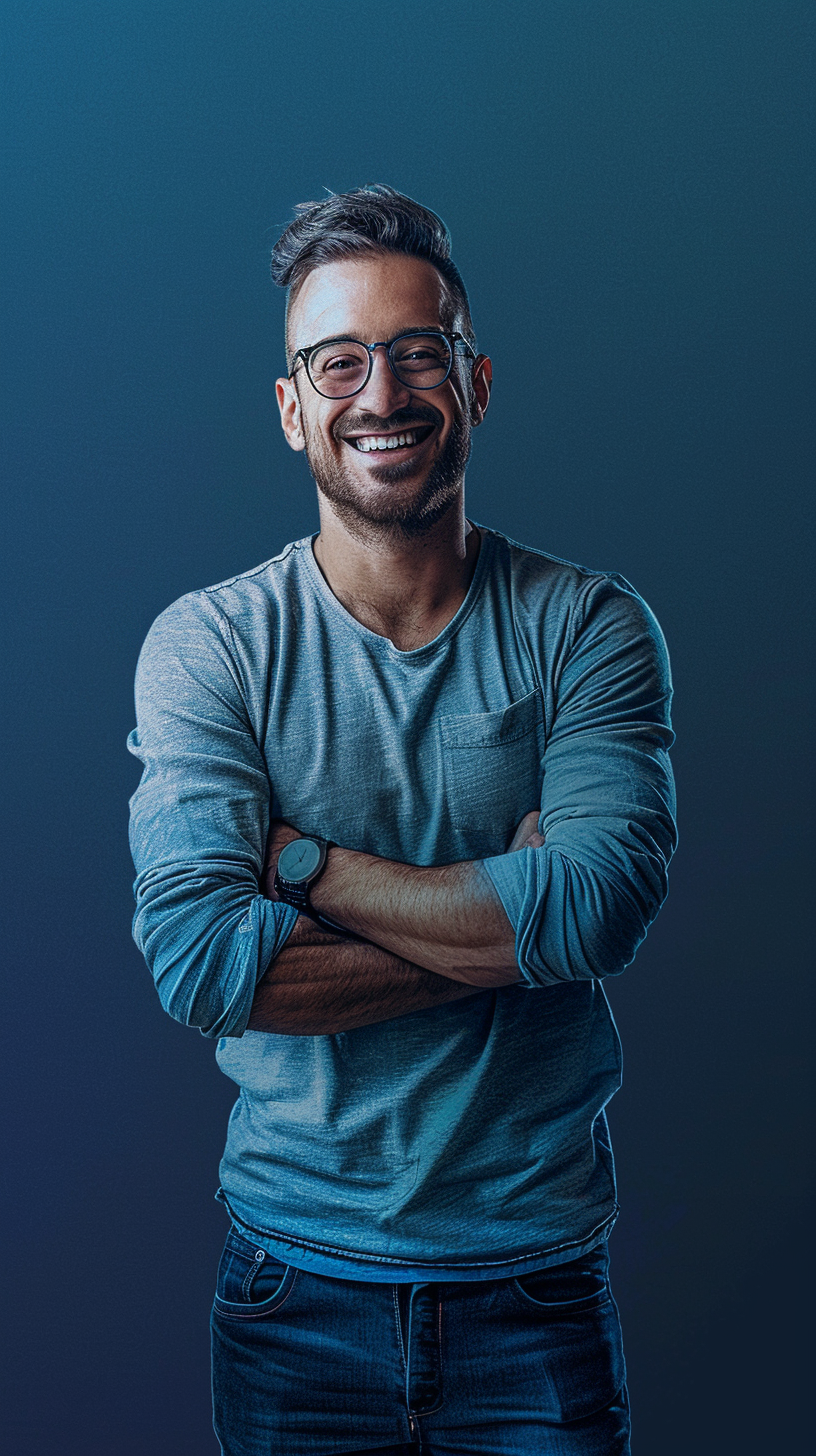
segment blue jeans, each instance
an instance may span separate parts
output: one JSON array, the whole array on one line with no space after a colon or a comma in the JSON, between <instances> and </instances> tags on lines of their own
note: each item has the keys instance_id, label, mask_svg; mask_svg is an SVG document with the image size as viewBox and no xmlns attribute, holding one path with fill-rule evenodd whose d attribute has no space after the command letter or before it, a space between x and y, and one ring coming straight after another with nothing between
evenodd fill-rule
<instances>
[{"instance_id":1,"label":"blue jeans","mask_svg":"<svg viewBox=\"0 0 816 1456\"><path fill-rule=\"evenodd\" d=\"M225 1456L333 1456L364 1451L379 1456L556 1456L629 1456L629 1420L619 1316L609 1288L606 1243L574 1261L516 1279L413 1285L348 1281L303 1272L280 1263L234 1229L228 1236L220 1264L212 1320L214 1424Z\"/></svg>"}]
</instances>

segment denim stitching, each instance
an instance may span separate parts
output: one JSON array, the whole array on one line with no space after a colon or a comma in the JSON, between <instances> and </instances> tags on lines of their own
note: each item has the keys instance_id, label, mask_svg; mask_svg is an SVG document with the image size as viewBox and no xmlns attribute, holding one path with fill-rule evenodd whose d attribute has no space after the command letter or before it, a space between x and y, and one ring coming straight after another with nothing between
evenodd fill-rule
<instances>
[{"instance_id":1,"label":"denim stitching","mask_svg":"<svg viewBox=\"0 0 816 1456\"><path fill-rule=\"evenodd\" d=\"M398 1287L395 1283L392 1287L392 1292L395 1311L395 1317L400 1351L403 1361L403 1365L407 1375L407 1361L402 1334L399 1306Z\"/></svg>"},{"instance_id":2,"label":"denim stitching","mask_svg":"<svg viewBox=\"0 0 816 1456\"><path fill-rule=\"evenodd\" d=\"M442 1296L440 1292L438 1295L438 1323L437 1328L438 1350L439 1372L439 1384L440 1396L438 1405L435 1410L440 1409L444 1401L444 1388L443 1369L442 1346Z\"/></svg>"},{"instance_id":3,"label":"denim stitching","mask_svg":"<svg viewBox=\"0 0 816 1456\"><path fill-rule=\"evenodd\" d=\"M294 1288L299 1270L289 1265L290 1270L293 1274L291 1283L287 1291L279 1301L268 1307L266 1302L245 1308L223 1300L216 1292L214 1303L214 1308L222 1317L231 1319L244 1320L262 1319L268 1315L276 1312L286 1303ZM277 1296L272 1296L273 1302Z\"/></svg>"},{"instance_id":4,"label":"denim stitching","mask_svg":"<svg viewBox=\"0 0 816 1456\"><path fill-rule=\"evenodd\" d=\"M439 1382L439 1397L436 1405L428 1410L418 1411L410 1406L409 1373L406 1365L406 1403L409 1413L417 1424L417 1430L420 1440L420 1450L422 1446L421 1428L419 1422L426 1417L438 1413L444 1402L442 1374L441 1326L442 1320L442 1301L441 1294L437 1294L438 1306L438 1321L437 1325Z\"/></svg>"},{"instance_id":5,"label":"denim stitching","mask_svg":"<svg viewBox=\"0 0 816 1456\"><path fill-rule=\"evenodd\" d=\"M613 1298L607 1281L606 1289L579 1299L550 1303L537 1300L526 1292L520 1284L518 1279L514 1278L509 1281L511 1287L511 1291L518 1301L528 1312L537 1310L555 1318L584 1313L600 1308Z\"/></svg>"},{"instance_id":6,"label":"denim stitching","mask_svg":"<svg viewBox=\"0 0 816 1456\"><path fill-rule=\"evenodd\" d=\"M260 1263L265 1262L265 1251L258 1251L263 1253L263 1257L261 1261L254 1258L241 1285L241 1289L244 1300L250 1304L250 1295L252 1282L257 1273Z\"/></svg>"}]
</instances>

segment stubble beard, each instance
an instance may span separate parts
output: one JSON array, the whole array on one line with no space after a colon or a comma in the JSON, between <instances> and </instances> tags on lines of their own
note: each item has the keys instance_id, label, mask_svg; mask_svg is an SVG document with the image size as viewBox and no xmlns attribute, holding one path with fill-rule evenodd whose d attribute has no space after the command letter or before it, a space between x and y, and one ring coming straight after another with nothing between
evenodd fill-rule
<instances>
[{"instance_id":1,"label":"stubble beard","mask_svg":"<svg viewBox=\"0 0 816 1456\"><path fill-rule=\"evenodd\" d=\"M471 448L471 430L467 416L459 415L454 421L442 451L432 464L422 485L407 497L385 491L371 492L329 452L319 436L306 429L306 453L308 465L320 493L332 506L335 513L350 534L364 541L405 541L426 535L448 511L460 495ZM410 460L389 466L386 462L368 468L369 477L380 486L397 487L410 478L416 469L414 462ZM442 416L430 409L409 412L413 423L423 413L430 422L442 422ZM397 429L402 423L397 412L379 427L383 432Z\"/></svg>"}]
</instances>

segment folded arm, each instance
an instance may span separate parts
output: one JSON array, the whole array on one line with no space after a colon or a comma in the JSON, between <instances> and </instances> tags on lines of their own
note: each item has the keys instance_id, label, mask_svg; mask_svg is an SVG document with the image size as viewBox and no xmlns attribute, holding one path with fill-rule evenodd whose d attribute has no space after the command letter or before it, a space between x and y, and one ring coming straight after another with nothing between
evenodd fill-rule
<instances>
[{"instance_id":1,"label":"folded arm","mask_svg":"<svg viewBox=\"0 0 816 1456\"><path fill-rule=\"evenodd\" d=\"M479 990L519 982L514 931L499 897L481 863L477 861L427 868L400 863L338 847L331 847L323 874L310 892L313 908L394 957L398 961ZM266 894L275 899L273 884L278 854L299 832L292 826L276 820L271 827L265 875ZM537 830L538 810L533 810L521 821L507 853L544 844ZM351 959L355 941L348 944Z\"/></svg>"},{"instance_id":2,"label":"folded arm","mask_svg":"<svg viewBox=\"0 0 816 1456\"><path fill-rule=\"evenodd\" d=\"M152 973L164 1008L174 1017L212 1037L241 1036L247 1028L291 1034L321 1034L362 1026L462 998L481 988L437 973L404 949L321 935L307 920L261 891L269 826L270 783L244 697L227 621L207 595L197 592L170 607L153 626L141 654L137 680L137 727L128 745L145 766L141 782L131 802L131 842L137 874L134 935ZM480 892L509 944L513 935L496 894L481 881ZM410 867L394 866L398 878Z\"/></svg>"},{"instance_id":3,"label":"folded arm","mask_svg":"<svg viewBox=\"0 0 816 1456\"><path fill-rule=\"evenodd\" d=\"M249 1029L298 1035L337 1033L461 999L481 990L519 982L512 929L498 896L478 863L461 863L433 871L332 847L325 871L310 894L314 907L345 923L361 940L327 933L305 916L299 916L291 935L258 985L248 1024ZM271 827L265 875L266 893L274 899L273 883L278 854L298 831L278 820ZM526 815L513 838L511 851L544 843L536 828L538 810Z\"/></svg>"},{"instance_id":4,"label":"folded arm","mask_svg":"<svg viewBox=\"0 0 816 1456\"><path fill-rule=\"evenodd\" d=\"M520 982L532 987L617 974L629 964L667 893L667 867L676 843L673 782L669 762L671 681L665 644L653 615L627 582L609 577L593 580L576 615L575 636L560 677L556 712L545 752L541 811L527 815L507 853L484 860L432 867L406 865L341 848L330 849L325 871L310 893L316 910L387 951L452 980L483 989ZM279 849L298 832L289 825L275 824L271 840L266 882L269 894Z\"/></svg>"},{"instance_id":5,"label":"folded arm","mask_svg":"<svg viewBox=\"0 0 816 1456\"><path fill-rule=\"evenodd\" d=\"M332 849L326 871L312 893L315 907L369 942L320 943L289 907L274 903L269 884L276 854L295 829L274 825L271 859L263 859L269 828L269 780L234 655L229 624L205 594L194 594L163 614L148 636L137 677L138 727L129 744L146 769L132 803L131 839L137 872L134 932L169 1014L213 1036L240 1036L249 1027L314 1034L314 1028L349 1029L522 979L531 987L616 973L629 963L667 891L666 868L675 843L668 710L671 689L665 646L648 609L631 589L596 580L586 591L572 640L565 648L544 761L541 811L528 815L507 852L486 860L427 868L395 863L347 849Z\"/></svg>"},{"instance_id":6,"label":"folded arm","mask_svg":"<svg viewBox=\"0 0 816 1456\"><path fill-rule=\"evenodd\" d=\"M343 1032L474 995L480 989L440 976L372 944L327 933L304 916L299 916L291 935L258 984L248 1023L249 1030L294 1035L323 1035Z\"/></svg>"}]
</instances>

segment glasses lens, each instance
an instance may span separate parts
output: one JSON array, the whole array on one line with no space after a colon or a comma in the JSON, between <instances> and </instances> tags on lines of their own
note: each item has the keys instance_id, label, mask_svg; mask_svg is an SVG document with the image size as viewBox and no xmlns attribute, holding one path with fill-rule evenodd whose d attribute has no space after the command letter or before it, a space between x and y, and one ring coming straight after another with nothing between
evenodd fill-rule
<instances>
[{"instance_id":1,"label":"glasses lens","mask_svg":"<svg viewBox=\"0 0 816 1456\"><path fill-rule=\"evenodd\" d=\"M323 345L312 353L309 362L309 372L315 388L324 396L338 398L351 395L362 387L368 371L369 353L363 346L352 341L345 340Z\"/></svg>"},{"instance_id":2,"label":"glasses lens","mask_svg":"<svg viewBox=\"0 0 816 1456\"><path fill-rule=\"evenodd\" d=\"M451 367L452 351L447 339L440 335L434 334L421 335L415 334L396 340L392 346L391 353L392 366L395 373L402 382L414 388L427 389L433 388L445 381Z\"/></svg>"}]
</instances>

